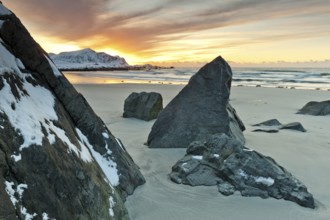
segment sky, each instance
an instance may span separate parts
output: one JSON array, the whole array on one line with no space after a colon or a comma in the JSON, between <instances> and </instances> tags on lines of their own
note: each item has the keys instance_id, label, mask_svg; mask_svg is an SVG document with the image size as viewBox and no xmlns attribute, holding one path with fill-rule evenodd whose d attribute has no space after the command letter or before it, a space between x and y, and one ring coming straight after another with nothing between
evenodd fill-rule
<instances>
[{"instance_id":1,"label":"sky","mask_svg":"<svg viewBox=\"0 0 330 220\"><path fill-rule=\"evenodd\" d=\"M56 53L87 48L91 48L97 51L103 51L113 55L123 56L131 64L150 63L161 64L185 64L209 62L220 55L229 61L238 65L245 64L283 64L326 65L330 66L330 0L133 0L26 0L2 0L3 4L15 13L40 45L48 52Z\"/></svg>"}]
</instances>

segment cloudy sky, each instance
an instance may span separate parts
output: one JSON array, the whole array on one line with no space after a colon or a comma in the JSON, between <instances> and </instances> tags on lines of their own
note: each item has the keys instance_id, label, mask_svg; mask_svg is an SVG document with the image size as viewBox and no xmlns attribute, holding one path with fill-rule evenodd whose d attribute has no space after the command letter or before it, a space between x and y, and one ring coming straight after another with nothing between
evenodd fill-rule
<instances>
[{"instance_id":1,"label":"cloudy sky","mask_svg":"<svg viewBox=\"0 0 330 220\"><path fill-rule=\"evenodd\" d=\"M55 52L66 51L89 47L98 51L103 51L124 56L130 63L149 62L200 62L209 61L220 54L226 59L239 63L282 62L305 62L330 60L330 0L133 0L16 0L2 0L3 4L13 11L20 19L37 41L49 52Z\"/></svg>"}]
</instances>

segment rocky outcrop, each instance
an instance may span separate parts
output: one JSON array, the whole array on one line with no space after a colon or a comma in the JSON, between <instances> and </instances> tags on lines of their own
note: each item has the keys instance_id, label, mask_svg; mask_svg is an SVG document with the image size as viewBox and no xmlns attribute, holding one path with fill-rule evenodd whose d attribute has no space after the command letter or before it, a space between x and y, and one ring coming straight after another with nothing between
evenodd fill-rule
<instances>
[{"instance_id":1,"label":"rocky outcrop","mask_svg":"<svg viewBox=\"0 0 330 220\"><path fill-rule=\"evenodd\" d=\"M151 92L149 93L143 92L139 93L133 92L126 99L124 105L124 110L123 117L128 118L135 118L147 121L149 121L157 118L157 117L163 108L162 99L162 98L161 94L155 92Z\"/></svg>"},{"instance_id":2,"label":"rocky outcrop","mask_svg":"<svg viewBox=\"0 0 330 220\"><path fill-rule=\"evenodd\" d=\"M283 124L281 123L276 119L272 119L256 124L252 125L259 128L252 130L255 132L259 132L276 133L282 129L294 130L302 132L306 132L306 130L300 122L292 122L287 124Z\"/></svg>"},{"instance_id":3,"label":"rocky outcrop","mask_svg":"<svg viewBox=\"0 0 330 220\"><path fill-rule=\"evenodd\" d=\"M102 121L94 112L82 95L78 93L51 61L44 50L35 42L16 16L0 3L0 193L1 197L0 212L0 219L30 219L34 218L40 219L129 219L123 203L126 195L132 193L136 187L144 183L144 178L119 139L113 136Z\"/></svg>"},{"instance_id":4,"label":"rocky outcrop","mask_svg":"<svg viewBox=\"0 0 330 220\"><path fill-rule=\"evenodd\" d=\"M318 102L314 101L308 102L303 108L298 111L298 114L304 114L317 116L330 115L330 100L326 101Z\"/></svg>"},{"instance_id":5,"label":"rocky outcrop","mask_svg":"<svg viewBox=\"0 0 330 220\"><path fill-rule=\"evenodd\" d=\"M216 134L210 136L205 142L197 141L191 143L188 148L185 157L178 161L172 168L172 172L170 175L171 180L177 183L195 186L201 185L210 186L217 185L219 192L227 196L232 194L236 191L240 192L242 196L256 196L264 198L272 197L278 199L283 199L295 202L302 206L311 208L315 207L313 196L307 190L306 186L285 169L279 165L272 159L244 146L242 143L224 134Z\"/></svg>"},{"instance_id":6,"label":"rocky outcrop","mask_svg":"<svg viewBox=\"0 0 330 220\"><path fill-rule=\"evenodd\" d=\"M245 147L243 133L244 125L228 102L230 93L231 77L231 71L229 65L219 56L210 63L205 66L192 77L188 84L166 107L160 114L149 135L148 142L149 147L188 147L186 155L173 166L170 178L173 182L194 186L217 186L219 192L225 195L230 195L237 191L243 196L256 196L264 198L272 197L278 199L283 199L295 202L302 206L311 208L315 207L313 196L307 190L306 186L285 169L278 164L271 158ZM300 123L294 123L283 125L277 120L269 120L257 126L276 127L276 129L297 128Z\"/></svg>"},{"instance_id":7,"label":"rocky outcrop","mask_svg":"<svg viewBox=\"0 0 330 220\"><path fill-rule=\"evenodd\" d=\"M192 141L197 140L205 139L206 135L218 133L225 133L244 142L244 137L242 133L244 129L243 123L239 120L235 110L228 104L230 92L232 76L232 72L230 67L223 58L218 57L211 62L200 69L190 80L188 84L180 92L164 109L159 115L150 132L147 143L150 148L186 148Z\"/></svg>"}]
</instances>

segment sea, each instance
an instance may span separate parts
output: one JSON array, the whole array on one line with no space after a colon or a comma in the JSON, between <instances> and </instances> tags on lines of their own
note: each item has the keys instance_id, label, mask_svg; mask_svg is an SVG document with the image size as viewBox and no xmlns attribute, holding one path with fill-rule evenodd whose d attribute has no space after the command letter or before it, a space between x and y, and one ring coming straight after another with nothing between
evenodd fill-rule
<instances>
[{"instance_id":1,"label":"sea","mask_svg":"<svg viewBox=\"0 0 330 220\"><path fill-rule=\"evenodd\" d=\"M236 68L232 68L233 76L232 86L263 87L283 88L294 89L323 90L330 91L330 68L262 68L242 67ZM68 71L64 73L71 83L76 84L100 84L123 83L139 83L162 84L187 84L192 75L198 71L198 68L176 68L172 69L158 69L154 70L122 71Z\"/></svg>"}]
</instances>

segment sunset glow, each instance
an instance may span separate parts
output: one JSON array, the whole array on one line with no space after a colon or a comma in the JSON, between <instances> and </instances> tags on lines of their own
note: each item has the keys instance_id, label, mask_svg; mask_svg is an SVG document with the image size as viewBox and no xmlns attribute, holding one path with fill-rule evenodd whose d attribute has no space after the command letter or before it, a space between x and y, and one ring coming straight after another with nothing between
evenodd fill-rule
<instances>
[{"instance_id":1,"label":"sunset glow","mask_svg":"<svg viewBox=\"0 0 330 220\"><path fill-rule=\"evenodd\" d=\"M75 1L57 0L31 0L27 1L11 0L2 0L3 4L13 11L27 27L38 43L48 52L56 53L88 48L124 57L131 64L151 63L204 62L209 61L220 55L233 62L237 63L286 62L321 62L330 60L330 0L305 1L296 0L278 1L237 0L233 1L188 1L158 0L154 1L138 0L133 2L126 0L121 1L111 0L79 0Z\"/></svg>"}]
</instances>

